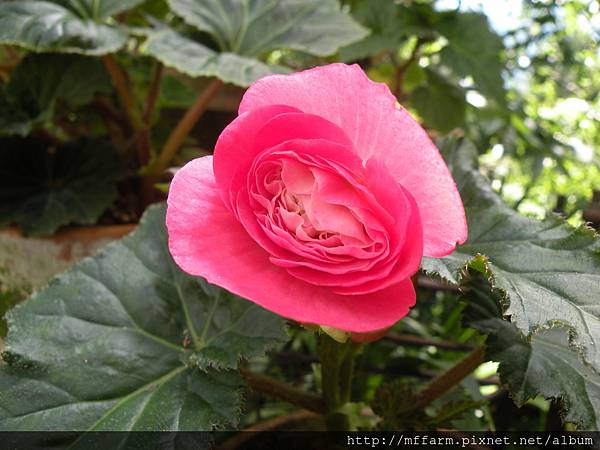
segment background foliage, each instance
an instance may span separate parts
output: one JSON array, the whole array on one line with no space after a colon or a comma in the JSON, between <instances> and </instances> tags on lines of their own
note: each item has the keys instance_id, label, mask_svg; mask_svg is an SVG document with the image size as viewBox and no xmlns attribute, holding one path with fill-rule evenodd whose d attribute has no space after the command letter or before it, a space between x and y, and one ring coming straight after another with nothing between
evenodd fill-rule
<instances>
[{"instance_id":1,"label":"background foliage","mask_svg":"<svg viewBox=\"0 0 600 450\"><path fill-rule=\"evenodd\" d=\"M470 240L445 259L423 261L416 307L383 338L359 351L351 399L345 410L354 428L498 430L600 429L600 240L590 225L600 225L600 52L600 3L595 0L508 0L493 2L435 0L266 0L262 1L156 0L0 0L0 225L17 225L27 235L49 235L69 225L136 223L145 212L136 231L59 275L8 314L0 373L0 429L175 430L249 427L274 417L288 417L287 426L317 429L324 424L312 415L297 416L289 402L318 412L320 380L316 335L178 270L165 249L164 206L146 206L164 199L172 168L211 151L217 135L234 115L243 88L268 73L282 73L336 61L360 64L372 79L383 82L436 139L459 187L468 215ZM0 239L0 311L2 315L43 285L54 272L46 264L61 257L48 242L27 240L26 251L16 251L14 236ZM264 375L304 390L308 395L279 388L264 393ZM462 375L448 385L449 372Z\"/></svg>"}]
</instances>

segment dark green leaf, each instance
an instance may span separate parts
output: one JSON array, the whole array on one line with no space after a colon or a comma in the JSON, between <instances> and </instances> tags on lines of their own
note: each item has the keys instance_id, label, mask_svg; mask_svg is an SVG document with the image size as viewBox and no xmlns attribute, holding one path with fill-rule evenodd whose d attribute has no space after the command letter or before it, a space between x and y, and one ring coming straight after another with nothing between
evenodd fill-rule
<instances>
[{"instance_id":1,"label":"dark green leaf","mask_svg":"<svg viewBox=\"0 0 600 450\"><path fill-rule=\"evenodd\" d=\"M77 53L92 55L101 55L117 51L126 43L127 37L126 32L113 24L103 23L100 19L140 3L136 0L119 1L115 0L87 0L83 1L67 0L44 1L26 0L6 0L0 3L0 43L21 46L34 51L45 52Z\"/></svg>"},{"instance_id":2,"label":"dark green leaf","mask_svg":"<svg viewBox=\"0 0 600 450\"><path fill-rule=\"evenodd\" d=\"M235 424L240 406L239 390L242 385L240 376L234 371L219 371L212 366L234 367L239 357L256 355L283 339L282 319L251 303L220 290L180 271L169 256L165 223L165 207L161 205L148 209L134 233L108 246L96 256L80 262L9 314L9 333L6 343L5 362L0 368L0 430L208 430L228 423Z\"/></svg>"},{"instance_id":3,"label":"dark green leaf","mask_svg":"<svg viewBox=\"0 0 600 450\"><path fill-rule=\"evenodd\" d=\"M423 266L426 271L436 273L452 282L460 282L462 269L467 265L472 269L486 274L495 287L503 293L505 308L503 312L520 331L528 335L546 327L559 324L571 330L574 345L580 348L585 360L598 370L600 365L600 241L592 230L584 226L575 229L556 216L540 221L522 216L504 204L478 171L475 148L467 140L455 146L448 140L444 145L448 162L458 186L466 208L469 231L469 240L449 256L439 259L424 258Z\"/></svg>"},{"instance_id":4,"label":"dark green leaf","mask_svg":"<svg viewBox=\"0 0 600 450\"><path fill-rule=\"evenodd\" d=\"M98 218L113 202L116 196L116 180L119 175L119 163L110 146L102 141L92 140L80 140L56 148L36 138L0 138L0 224L16 223L28 234L39 235L52 233L59 227L70 223L93 224Z\"/></svg>"},{"instance_id":5,"label":"dark green leaf","mask_svg":"<svg viewBox=\"0 0 600 450\"><path fill-rule=\"evenodd\" d=\"M448 39L448 44L441 52L442 63L448 66L458 75L462 77L471 76L474 80L477 88L481 93L494 99L501 104L505 104L505 93L502 76L503 65L500 58L501 53L504 47L501 39L490 27L486 16L478 13L449 13L435 25L440 33Z\"/></svg>"},{"instance_id":6,"label":"dark green leaf","mask_svg":"<svg viewBox=\"0 0 600 450\"><path fill-rule=\"evenodd\" d=\"M0 110L0 134L26 134L29 130L31 125L51 119L54 115L57 103L61 104L63 111L87 104L93 99L94 94L101 92L110 92L111 88L110 80L100 61L93 58L76 55L31 54L24 58L11 74L11 79L4 91L1 102L6 106Z\"/></svg>"},{"instance_id":7,"label":"dark green leaf","mask_svg":"<svg viewBox=\"0 0 600 450\"><path fill-rule=\"evenodd\" d=\"M525 338L512 323L502 319L498 296L492 294L478 276L470 282L466 297L470 300L466 312L467 324L489 334L486 351L488 358L500 362L499 370L501 381L509 386L511 396L518 406L522 406L526 401L540 394L547 399L553 398L561 400L564 421L576 423L585 430L600 430L600 375L584 365L579 359L575 351L570 348L568 333L559 327L534 334L530 339Z\"/></svg>"},{"instance_id":8,"label":"dark green leaf","mask_svg":"<svg viewBox=\"0 0 600 450\"><path fill-rule=\"evenodd\" d=\"M464 124L465 119L466 103L464 93L461 89L452 84L448 83L445 79L435 72L427 70L427 83L416 88L412 93L410 97L410 103L427 125L443 133L447 133L453 129Z\"/></svg>"}]
</instances>

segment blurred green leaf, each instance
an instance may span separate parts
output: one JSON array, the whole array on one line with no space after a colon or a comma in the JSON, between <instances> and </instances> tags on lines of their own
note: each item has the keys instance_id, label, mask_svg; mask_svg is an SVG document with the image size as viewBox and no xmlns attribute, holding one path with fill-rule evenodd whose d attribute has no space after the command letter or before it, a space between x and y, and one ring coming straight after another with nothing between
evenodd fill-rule
<instances>
[{"instance_id":1,"label":"blurred green leaf","mask_svg":"<svg viewBox=\"0 0 600 450\"><path fill-rule=\"evenodd\" d=\"M352 16L362 25L371 30L370 34L359 41L344 47L340 51L340 57L342 61L353 61L373 55L385 50L395 50L403 36L403 31L399 25L401 25L398 15L398 6L392 1L384 1L375 2L369 1L361 1L352 11Z\"/></svg>"},{"instance_id":2,"label":"blurred green leaf","mask_svg":"<svg viewBox=\"0 0 600 450\"><path fill-rule=\"evenodd\" d=\"M598 370L600 369L600 302L600 241L591 229L585 227L573 228L558 217L551 217L543 221L534 220L520 215L503 203L478 171L475 148L467 140L456 144L450 139L442 145L453 175L457 183L466 209L469 232L469 240L449 256L438 259L424 258L423 267L425 271L436 274L452 282L460 282L463 267L468 266L486 275L495 288L503 293L505 305L504 313L522 333L529 335L549 326L560 324L573 332L573 344L582 348L581 353L585 360Z\"/></svg>"},{"instance_id":3,"label":"blurred green leaf","mask_svg":"<svg viewBox=\"0 0 600 450\"><path fill-rule=\"evenodd\" d=\"M441 60L443 64L449 67L458 75L462 77L472 76L478 90L483 94L492 98L502 105L506 102L504 86L502 75L503 65L501 59L501 54L504 48L502 40L491 28L485 15L476 13L447 13L436 25L438 31L448 39L448 45L441 50Z\"/></svg>"},{"instance_id":4,"label":"blurred green leaf","mask_svg":"<svg viewBox=\"0 0 600 450\"><path fill-rule=\"evenodd\" d=\"M9 314L9 329L3 363L0 367L0 430L53 430L57 429L107 431L178 430L208 430L227 424L236 424L240 408L241 377L234 371L219 371L215 367L235 367L239 358L257 355L284 338L283 320L254 304L227 293L181 271L174 263L168 251L164 204L148 209L134 233L104 248L100 253L77 264ZM136 439L128 435L120 439Z\"/></svg>"},{"instance_id":5,"label":"blurred green leaf","mask_svg":"<svg viewBox=\"0 0 600 450\"><path fill-rule=\"evenodd\" d=\"M94 224L98 218L112 203L117 196L116 181L120 174L120 164L110 146L103 141L93 140L80 140L56 147L38 139L10 137L0 139L0 224L16 223L27 233L33 235L52 234L58 227L71 223Z\"/></svg>"},{"instance_id":6,"label":"blurred green leaf","mask_svg":"<svg viewBox=\"0 0 600 450\"><path fill-rule=\"evenodd\" d=\"M162 79L159 93L158 104L160 107L173 108L182 108L187 109L193 102L197 93L193 88L189 86L183 81L172 75L165 75Z\"/></svg>"},{"instance_id":7,"label":"blurred green leaf","mask_svg":"<svg viewBox=\"0 0 600 450\"><path fill-rule=\"evenodd\" d=\"M50 52L75 53L93 55L102 55L116 51L125 45L127 38L127 32L106 20L109 15L128 9L142 2L144 0L85 0L81 1L69 0L40 1L30 0L4 0L0 5L0 43L21 46L37 52Z\"/></svg>"},{"instance_id":8,"label":"blurred green leaf","mask_svg":"<svg viewBox=\"0 0 600 450\"><path fill-rule=\"evenodd\" d=\"M427 125L443 133L446 133L457 127L463 125L465 120L466 103L464 92L458 87L448 82L441 76L431 70L427 70L427 83L416 88L412 93L410 97L410 103Z\"/></svg>"}]
</instances>

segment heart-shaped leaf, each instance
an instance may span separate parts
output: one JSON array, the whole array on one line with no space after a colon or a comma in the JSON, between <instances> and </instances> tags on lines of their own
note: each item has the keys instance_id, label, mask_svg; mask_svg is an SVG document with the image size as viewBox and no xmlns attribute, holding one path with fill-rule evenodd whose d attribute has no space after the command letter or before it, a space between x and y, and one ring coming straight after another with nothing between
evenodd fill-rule
<instances>
[{"instance_id":1,"label":"heart-shaped leaf","mask_svg":"<svg viewBox=\"0 0 600 450\"><path fill-rule=\"evenodd\" d=\"M101 55L115 52L127 42L127 33L113 23L106 21L109 15L117 13L141 3L144 0L127 0L123 1L111 0L56 0L52 1L20 0L5 0L0 3L0 43L21 46L34 51L45 52L77 53L92 55Z\"/></svg>"},{"instance_id":2,"label":"heart-shaped leaf","mask_svg":"<svg viewBox=\"0 0 600 450\"><path fill-rule=\"evenodd\" d=\"M109 145L105 141L91 140L79 140L57 147L35 138L26 138L9 137L0 139L0 224L17 223L26 233L34 235L51 234L59 227L70 223L93 224L98 218L113 202L116 196L116 181L120 173L120 163Z\"/></svg>"},{"instance_id":3,"label":"heart-shaped leaf","mask_svg":"<svg viewBox=\"0 0 600 450\"><path fill-rule=\"evenodd\" d=\"M3 363L0 367L0 430L57 430L117 431L146 430L208 430L228 423L235 424L240 406L241 377L233 370L220 371L215 367L235 367L239 358L257 355L284 338L283 320L254 304L227 293L179 270L168 253L164 205L148 209L134 233L108 246L94 257L83 260L8 314L9 329Z\"/></svg>"},{"instance_id":4,"label":"heart-shaped leaf","mask_svg":"<svg viewBox=\"0 0 600 450\"><path fill-rule=\"evenodd\" d=\"M466 266L486 274L495 288L503 292L505 308L503 312L525 336L550 325L560 324L571 330L574 345L581 348L582 355L596 370L600 370L600 241L594 231L584 226L574 228L559 218L553 217L540 221L522 216L503 203L479 172L476 161L476 150L468 140L456 145L448 141L442 146L446 149L447 161L457 182L466 209L469 229L469 240L449 256L439 259L424 258L423 267L425 271L435 273L454 283L460 282L462 269Z\"/></svg>"}]
</instances>

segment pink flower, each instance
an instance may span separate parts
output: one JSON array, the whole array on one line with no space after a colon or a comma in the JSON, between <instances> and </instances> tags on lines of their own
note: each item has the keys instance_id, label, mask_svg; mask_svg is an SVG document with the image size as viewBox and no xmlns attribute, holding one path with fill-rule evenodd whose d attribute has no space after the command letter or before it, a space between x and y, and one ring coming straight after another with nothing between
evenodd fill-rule
<instances>
[{"instance_id":1,"label":"pink flower","mask_svg":"<svg viewBox=\"0 0 600 450\"><path fill-rule=\"evenodd\" d=\"M196 158L176 173L170 188L167 215L170 251L178 265L188 273L200 276L289 319L355 332L370 332L387 328L407 314L416 297L410 277L417 272L423 255L437 257L447 255L468 236L464 211L456 186L438 150L415 120L398 104L386 85L371 82L357 65L333 64L290 75L267 76L253 84L244 95L237 118L221 133L213 157Z\"/></svg>"}]
</instances>

